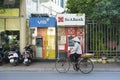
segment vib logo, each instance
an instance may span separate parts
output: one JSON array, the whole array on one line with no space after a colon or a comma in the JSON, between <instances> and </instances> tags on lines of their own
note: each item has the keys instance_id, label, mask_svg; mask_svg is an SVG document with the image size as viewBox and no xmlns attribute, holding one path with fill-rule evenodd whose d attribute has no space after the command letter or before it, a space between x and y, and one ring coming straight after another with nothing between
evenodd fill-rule
<instances>
[{"instance_id":1,"label":"vib logo","mask_svg":"<svg viewBox=\"0 0 120 80\"><path fill-rule=\"evenodd\" d=\"M50 19L48 18L40 20L38 20L37 23L40 24L47 24L48 23Z\"/></svg>"}]
</instances>

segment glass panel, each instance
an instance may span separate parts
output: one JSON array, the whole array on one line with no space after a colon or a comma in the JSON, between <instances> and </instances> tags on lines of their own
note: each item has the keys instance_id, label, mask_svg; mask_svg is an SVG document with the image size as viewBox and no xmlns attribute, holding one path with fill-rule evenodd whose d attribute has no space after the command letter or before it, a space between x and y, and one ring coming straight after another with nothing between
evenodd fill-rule
<instances>
[{"instance_id":1,"label":"glass panel","mask_svg":"<svg viewBox=\"0 0 120 80\"><path fill-rule=\"evenodd\" d=\"M5 27L4 23L4 19L0 19L0 32L3 31L4 31L4 27Z\"/></svg>"},{"instance_id":2,"label":"glass panel","mask_svg":"<svg viewBox=\"0 0 120 80\"><path fill-rule=\"evenodd\" d=\"M72 39L75 37L72 36L68 37L68 43L69 47L75 46L74 45L74 44L72 40Z\"/></svg>"},{"instance_id":3,"label":"glass panel","mask_svg":"<svg viewBox=\"0 0 120 80\"><path fill-rule=\"evenodd\" d=\"M6 19L6 30L20 30L20 23L19 19Z\"/></svg>"}]
</instances>

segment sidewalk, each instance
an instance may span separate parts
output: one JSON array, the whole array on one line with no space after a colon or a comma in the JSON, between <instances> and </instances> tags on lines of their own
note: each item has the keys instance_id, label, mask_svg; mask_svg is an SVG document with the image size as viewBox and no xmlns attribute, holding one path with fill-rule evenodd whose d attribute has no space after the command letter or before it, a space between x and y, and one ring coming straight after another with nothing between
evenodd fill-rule
<instances>
[{"instance_id":1,"label":"sidewalk","mask_svg":"<svg viewBox=\"0 0 120 80\"><path fill-rule=\"evenodd\" d=\"M12 65L8 63L6 64L2 64L4 65L0 66L0 72L3 71L23 71L38 72L56 72L55 66L55 62L35 62L33 63L29 66L25 66L24 64L20 64L16 66L12 66ZM105 64L99 63L94 63L94 70L92 71L99 72L120 72L120 63L109 63ZM74 71L71 65L70 71Z\"/></svg>"}]
</instances>

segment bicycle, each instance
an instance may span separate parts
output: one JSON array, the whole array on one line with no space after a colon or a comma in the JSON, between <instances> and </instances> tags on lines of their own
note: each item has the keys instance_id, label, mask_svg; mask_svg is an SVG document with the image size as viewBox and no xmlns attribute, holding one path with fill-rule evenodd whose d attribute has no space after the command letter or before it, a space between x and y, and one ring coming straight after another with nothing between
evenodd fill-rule
<instances>
[{"instance_id":1,"label":"bicycle","mask_svg":"<svg viewBox=\"0 0 120 80\"><path fill-rule=\"evenodd\" d=\"M80 58L79 58L77 63L78 71L79 69L82 73L87 74L93 71L94 65L90 58L94 55L92 54L82 54ZM55 67L57 71L61 73L65 73L65 72L69 71L71 63L74 69L74 65L76 65L74 63L76 62L72 62L69 57L62 57L64 58L60 58L56 60Z\"/></svg>"}]
</instances>

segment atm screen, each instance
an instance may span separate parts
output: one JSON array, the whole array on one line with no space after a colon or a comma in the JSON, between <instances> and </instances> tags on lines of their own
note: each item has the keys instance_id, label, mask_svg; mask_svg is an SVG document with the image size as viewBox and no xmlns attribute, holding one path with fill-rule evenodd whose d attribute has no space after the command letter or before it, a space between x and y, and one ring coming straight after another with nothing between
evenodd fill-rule
<instances>
[{"instance_id":1,"label":"atm screen","mask_svg":"<svg viewBox=\"0 0 120 80\"><path fill-rule=\"evenodd\" d=\"M36 38L36 46L42 47L42 38Z\"/></svg>"}]
</instances>

